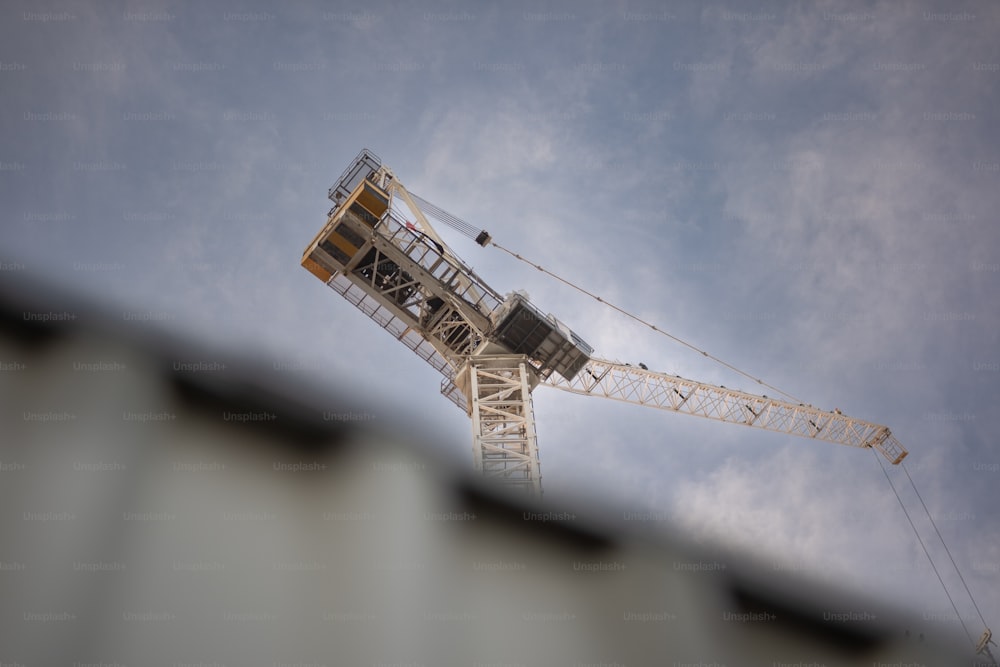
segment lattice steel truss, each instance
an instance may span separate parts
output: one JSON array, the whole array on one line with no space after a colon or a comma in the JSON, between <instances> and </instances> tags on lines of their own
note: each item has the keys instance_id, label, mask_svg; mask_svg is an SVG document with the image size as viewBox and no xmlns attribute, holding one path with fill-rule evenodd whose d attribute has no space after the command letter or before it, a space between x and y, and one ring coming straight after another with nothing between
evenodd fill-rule
<instances>
[{"instance_id":1,"label":"lattice steel truss","mask_svg":"<svg viewBox=\"0 0 1000 667\"><path fill-rule=\"evenodd\" d=\"M346 275L338 273L329 280L328 286L365 314L386 331L438 371L444 376L441 386L441 393L463 410L467 410L467 399L463 392L454 384L456 370L429 340L399 317L393 311L353 282Z\"/></svg>"},{"instance_id":2,"label":"lattice steel truss","mask_svg":"<svg viewBox=\"0 0 1000 667\"><path fill-rule=\"evenodd\" d=\"M838 410L824 411L809 405L791 403L660 373L610 361L591 359L577 376L569 381L555 375L545 379L545 384L574 393L597 396L748 426L857 447L874 447L891 463L898 463L908 454L887 427L846 416Z\"/></svg>"},{"instance_id":3,"label":"lattice steel truss","mask_svg":"<svg viewBox=\"0 0 1000 667\"><path fill-rule=\"evenodd\" d=\"M465 389L468 397L474 436L473 452L475 469L487 477L495 478L508 486L520 489L535 497L541 497L541 479L531 391L538 382L525 355L477 355L468 360L459 377L458 384Z\"/></svg>"},{"instance_id":4,"label":"lattice steel truss","mask_svg":"<svg viewBox=\"0 0 1000 667\"><path fill-rule=\"evenodd\" d=\"M444 375L441 391L463 410L467 409L467 399L453 382L466 357L483 343L486 333L491 327L490 316L503 299L458 262L446 256L430 241L390 214L385 216L346 271L336 273L327 281L328 285L410 349Z\"/></svg>"}]
</instances>

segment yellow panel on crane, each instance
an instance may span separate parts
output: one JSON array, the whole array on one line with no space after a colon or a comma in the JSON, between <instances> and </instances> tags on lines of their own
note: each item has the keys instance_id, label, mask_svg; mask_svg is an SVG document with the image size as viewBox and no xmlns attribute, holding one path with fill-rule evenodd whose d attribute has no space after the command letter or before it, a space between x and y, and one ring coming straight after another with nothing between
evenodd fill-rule
<instances>
[{"instance_id":1,"label":"yellow panel on crane","mask_svg":"<svg viewBox=\"0 0 1000 667\"><path fill-rule=\"evenodd\" d=\"M333 272L329 271L313 259L310 257L304 257L301 262L301 265L311 273L322 281L327 283L333 275Z\"/></svg>"},{"instance_id":2,"label":"yellow panel on crane","mask_svg":"<svg viewBox=\"0 0 1000 667\"><path fill-rule=\"evenodd\" d=\"M354 191L337 209L324 227L307 247L301 260L301 265L325 283L338 271L343 271L368 240L371 231L389 208L389 199L386 193L369 181L365 180L358 184Z\"/></svg>"},{"instance_id":3,"label":"yellow panel on crane","mask_svg":"<svg viewBox=\"0 0 1000 667\"><path fill-rule=\"evenodd\" d=\"M388 196L380 189L369 182L365 181L359 185L352 197L359 204L378 219L380 219L388 208Z\"/></svg>"},{"instance_id":4,"label":"yellow panel on crane","mask_svg":"<svg viewBox=\"0 0 1000 667\"><path fill-rule=\"evenodd\" d=\"M330 233L326 240L320 247L336 255L336 251L329 246L334 246L345 254L349 258L353 257L363 244L364 240L360 237L353 235L346 227L342 227ZM345 232L345 234L339 233L340 232Z\"/></svg>"}]
</instances>

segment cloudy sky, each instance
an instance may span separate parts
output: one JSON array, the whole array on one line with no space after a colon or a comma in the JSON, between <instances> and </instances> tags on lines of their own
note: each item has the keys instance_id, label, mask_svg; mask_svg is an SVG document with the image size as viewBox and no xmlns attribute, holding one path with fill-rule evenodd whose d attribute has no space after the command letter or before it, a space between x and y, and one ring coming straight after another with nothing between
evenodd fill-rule
<instances>
[{"instance_id":1,"label":"cloudy sky","mask_svg":"<svg viewBox=\"0 0 1000 667\"><path fill-rule=\"evenodd\" d=\"M280 367L356 393L380 417L410 416L439 435L440 447L471 463L470 430L466 416L437 393L439 375L297 265L302 250L325 221L327 188L363 146L381 156L411 190L493 234L500 243L810 403L888 425L911 452L907 465L989 622L1000 620L998 403L1000 399L1000 136L999 132L1000 10L995 3L655 3L603 0L559 3L87 3L7 2L0 21L0 269L42 277L207 344L266 353ZM801 571L907 604L931 623L954 616L871 452L765 433L542 388L534 395L546 493L614 499L686 527L696 536L752 548L776 568ZM752 383L628 321L494 249L484 249L443 229L446 240L500 293L524 288L539 307L568 323L604 357L752 391ZM983 626L950 569L942 567L972 635ZM940 545L928 542L939 563L948 565Z\"/></svg>"}]
</instances>

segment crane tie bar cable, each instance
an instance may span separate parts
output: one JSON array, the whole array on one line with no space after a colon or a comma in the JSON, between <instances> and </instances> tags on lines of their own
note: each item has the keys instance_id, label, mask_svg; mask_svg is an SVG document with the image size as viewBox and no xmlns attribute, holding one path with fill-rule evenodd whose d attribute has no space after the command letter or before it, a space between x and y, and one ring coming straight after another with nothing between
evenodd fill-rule
<instances>
[{"instance_id":1,"label":"crane tie bar cable","mask_svg":"<svg viewBox=\"0 0 1000 667\"><path fill-rule=\"evenodd\" d=\"M409 194L420 207L423 211L440 220L457 231L471 239L475 239L480 230L450 213L438 207L415 193L409 192Z\"/></svg>"},{"instance_id":2,"label":"crane tie bar cable","mask_svg":"<svg viewBox=\"0 0 1000 667\"><path fill-rule=\"evenodd\" d=\"M709 359L743 376L752 380L758 384L774 391L797 403L805 403L802 400L750 374L680 338L635 315L591 292L530 261L518 254L500 245L494 239L490 244L576 290L611 308L660 334L697 352Z\"/></svg>"}]
</instances>

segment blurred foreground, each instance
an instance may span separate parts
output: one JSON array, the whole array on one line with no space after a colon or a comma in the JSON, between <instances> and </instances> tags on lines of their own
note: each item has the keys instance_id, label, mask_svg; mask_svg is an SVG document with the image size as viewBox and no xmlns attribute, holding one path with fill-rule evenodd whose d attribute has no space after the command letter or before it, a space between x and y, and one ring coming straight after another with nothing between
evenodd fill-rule
<instances>
[{"instance_id":1,"label":"blurred foreground","mask_svg":"<svg viewBox=\"0 0 1000 667\"><path fill-rule=\"evenodd\" d=\"M903 613L751 566L729 554L704 552L639 512L587 502L557 507L525 504L471 476L471 463L442 461L415 434L326 389L299 386L294 376L267 365L198 348L136 325L122 313L95 310L22 281L6 281L0 296L0 665L580 665L770 665L973 665L972 652L952 638L907 636L905 628L917 626Z\"/></svg>"}]
</instances>

